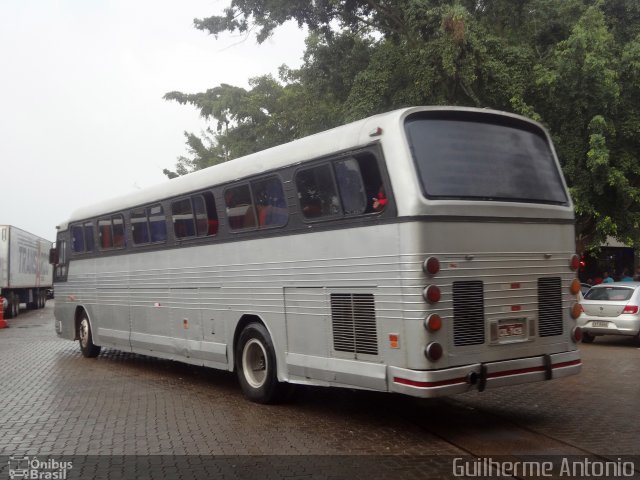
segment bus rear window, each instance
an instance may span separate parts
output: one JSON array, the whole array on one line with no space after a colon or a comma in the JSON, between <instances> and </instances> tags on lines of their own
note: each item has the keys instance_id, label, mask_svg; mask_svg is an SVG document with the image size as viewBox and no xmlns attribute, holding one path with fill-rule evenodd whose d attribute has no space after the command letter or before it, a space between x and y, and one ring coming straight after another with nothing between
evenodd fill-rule
<instances>
[{"instance_id":1,"label":"bus rear window","mask_svg":"<svg viewBox=\"0 0 640 480\"><path fill-rule=\"evenodd\" d=\"M470 199L494 201L514 201L553 204L566 204L568 200L551 148L545 136L532 125L515 120L502 124L449 117L437 118L421 115L407 118L405 128L414 160L418 170L424 193L428 198L443 199Z\"/></svg>"}]
</instances>

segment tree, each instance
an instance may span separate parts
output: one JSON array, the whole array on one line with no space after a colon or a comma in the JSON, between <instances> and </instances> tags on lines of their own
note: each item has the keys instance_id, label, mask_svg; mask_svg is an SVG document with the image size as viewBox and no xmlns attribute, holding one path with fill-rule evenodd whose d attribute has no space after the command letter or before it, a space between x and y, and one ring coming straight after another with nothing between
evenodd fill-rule
<instances>
[{"instance_id":1,"label":"tree","mask_svg":"<svg viewBox=\"0 0 640 480\"><path fill-rule=\"evenodd\" d=\"M318 0L311 2L284 0L232 0L223 15L196 20L195 27L213 34L255 29L258 42L264 41L280 24L292 19L309 30L303 65L298 69L281 68L279 78L261 77L252 80L249 91L224 84L204 93L189 95L173 92L165 98L193 105L216 125L213 139L204 150L194 149L193 139L189 145L195 161L184 164L186 169L199 168L203 158L232 158L386 110L417 104L443 104L488 107L520 113L544 123L552 135L576 207L579 248L600 244L609 235L640 247L640 4L634 0L490 0Z\"/></svg>"}]
</instances>

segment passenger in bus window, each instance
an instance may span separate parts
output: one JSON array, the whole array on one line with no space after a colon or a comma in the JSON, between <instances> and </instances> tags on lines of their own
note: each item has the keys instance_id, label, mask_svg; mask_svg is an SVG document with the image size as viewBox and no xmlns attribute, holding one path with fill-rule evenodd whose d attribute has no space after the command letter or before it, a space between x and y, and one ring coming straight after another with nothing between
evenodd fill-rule
<instances>
[{"instance_id":1,"label":"passenger in bus window","mask_svg":"<svg viewBox=\"0 0 640 480\"><path fill-rule=\"evenodd\" d=\"M387 197L386 196L385 191L383 186L380 186L377 196L373 198L373 210L376 212L382 211L385 207L388 201Z\"/></svg>"}]
</instances>

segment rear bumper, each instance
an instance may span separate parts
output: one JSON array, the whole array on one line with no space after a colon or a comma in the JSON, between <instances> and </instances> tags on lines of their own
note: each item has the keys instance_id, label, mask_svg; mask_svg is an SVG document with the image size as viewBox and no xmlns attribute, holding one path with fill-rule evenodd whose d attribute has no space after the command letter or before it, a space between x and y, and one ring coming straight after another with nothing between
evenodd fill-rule
<instances>
[{"instance_id":1,"label":"rear bumper","mask_svg":"<svg viewBox=\"0 0 640 480\"><path fill-rule=\"evenodd\" d=\"M606 335L610 334L617 335L638 335L640 332L640 318L629 315L621 315L618 317L609 318L605 317L594 317L583 314L578 318L577 323L585 332L598 335ZM594 326L594 322L598 322L606 324L606 326Z\"/></svg>"},{"instance_id":2,"label":"rear bumper","mask_svg":"<svg viewBox=\"0 0 640 480\"><path fill-rule=\"evenodd\" d=\"M394 367L388 367L388 373L389 391L425 398L444 396L475 390L483 391L484 389L554 379L576 374L580 372L582 365L579 352L575 350L570 352L480 364L480 363L440 370L426 371L411 370Z\"/></svg>"}]
</instances>

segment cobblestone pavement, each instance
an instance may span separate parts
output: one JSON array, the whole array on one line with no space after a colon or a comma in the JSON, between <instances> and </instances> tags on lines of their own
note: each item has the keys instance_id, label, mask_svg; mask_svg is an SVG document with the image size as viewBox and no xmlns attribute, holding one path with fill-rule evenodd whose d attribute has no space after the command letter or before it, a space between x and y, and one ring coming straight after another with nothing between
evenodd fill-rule
<instances>
[{"instance_id":1,"label":"cobblestone pavement","mask_svg":"<svg viewBox=\"0 0 640 480\"><path fill-rule=\"evenodd\" d=\"M256 405L244 399L233 374L107 349L96 359L83 358L76 343L55 337L52 301L42 310L24 312L0 333L0 456L18 455L175 455L270 456L311 456L322 464L322 456L404 455L414 458L419 456L502 455L577 455L592 454L604 456L640 455L640 346L632 339L597 339L593 345L582 345L583 371L580 375L558 380L428 401L395 395L317 388L302 390L290 404L274 406ZM0 461L0 480L5 478Z\"/></svg>"}]
</instances>

